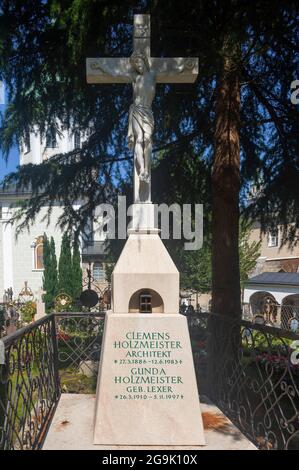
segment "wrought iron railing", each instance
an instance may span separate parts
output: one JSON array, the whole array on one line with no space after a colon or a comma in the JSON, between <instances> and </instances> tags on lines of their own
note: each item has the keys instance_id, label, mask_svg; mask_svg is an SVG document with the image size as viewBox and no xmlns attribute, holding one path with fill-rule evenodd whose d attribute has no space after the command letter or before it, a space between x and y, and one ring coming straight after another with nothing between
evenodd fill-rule
<instances>
[{"instance_id":1,"label":"wrought iron railing","mask_svg":"<svg viewBox=\"0 0 299 470\"><path fill-rule=\"evenodd\" d=\"M288 331L283 331L276 328L245 321L235 321L223 316L211 314L204 315L198 314L189 319L190 330L193 346L195 364L199 381L199 389L201 393L207 394L247 437L261 449L299 449L299 335Z\"/></svg>"},{"instance_id":2,"label":"wrought iron railing","mask_svg":"<svg viewBox=\"0 0 299 470\"><path fill-rule=\"evenodd\" d=\"M5 356L4 364L0 365L0 449L37 449L41 448L49 425L60 397L61 391L82 393L95 392L96 373L100 354L104 314L64 312L49 315L3 338L3 343Z\"/></svg>"},{"instance_id":3,"label":"wrought iron railing","mask_svg":"<svg viewBox=\"0 0 299 470\"><path fill-rule=\"evenodd\" d=\"M59 374L62 392L75 393L94 393L96 386L96 379L100 356L105 313L79 313L67 312L65 313L55 314L58 349L58 364Z\"/></svg>"},{"instance_id":4,"label":"wrought iron railing","mask_svg":"<svg viewBox=\"0 0 299 470\"><path fill-rule=\"evenodd\" d=\"M299 449L299 335L274 328L245 321L234 321L219 315L198 313L188 316L188 320L200 393L208 395L218 406L239 428L243 433L261 449ZM100 355L104 315L95 313L79 313L68 312L49 315L3 338L5 350L5 364L0 366L0 449L40 449L60 396L61 391L81 393L94 392L97 368Z\"/></svg>"},{"instance_id":5,"label":"wrought iron railing","mask_svg":"<svg viewBox=\"0 0 299 470\"><path fill-rule=\"evenodd\" d=\"M1 346L4 350L4 364L0 364L0 449L7 450L13 449L20 450L41 448L47 428L53 415L60 393L57 363L57 348L54 315L39 320L3 338Z\"/></svg>"}]
</instances>

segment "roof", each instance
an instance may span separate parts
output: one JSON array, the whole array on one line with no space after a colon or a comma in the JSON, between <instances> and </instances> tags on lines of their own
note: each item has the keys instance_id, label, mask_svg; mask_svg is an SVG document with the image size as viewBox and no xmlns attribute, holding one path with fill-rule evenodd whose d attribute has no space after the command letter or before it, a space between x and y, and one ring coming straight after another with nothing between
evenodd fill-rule
<instances>
[{"instance_id":1,"label":"roof","mask_svg":"<svg viewBox=\"0 0 299 470\"><path fill-rule=\"evenodd\" d=\"M103 241L96 241L86 242L83 244L82 251L82 261L85 262L91 262L102 261L106 259L107 257L107 243L104 239Z\"/></svg>"},{"instance_id":2,"label":"roof","mask_svg":"<svg viewBox=\"0 0 299 470\"><path fill-rule=\"evenodd\" d=\"M299 286L299 273L277 272L264 272L247 280L245 285L258 284L265 284L286 285Z\"/></svg>"},{"instance_id":3,"label":"roof","mask_svg":"<svg viewBox=\"0 0 299 470\"><path fill-rule=\"evenodd\" d=\"M20 196L29 195L31 194L31 190L30 188L24 189L17 189L15 185L13 184L10 185L3 188L1 181L0 183L0 197Z\"/></svg>"}]
</instances>

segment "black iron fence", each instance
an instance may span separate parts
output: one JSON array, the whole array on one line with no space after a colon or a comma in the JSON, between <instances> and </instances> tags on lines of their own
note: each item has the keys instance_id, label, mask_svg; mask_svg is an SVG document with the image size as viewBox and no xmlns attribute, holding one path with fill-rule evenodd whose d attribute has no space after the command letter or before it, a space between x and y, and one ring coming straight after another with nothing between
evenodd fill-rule
<instances>
[{"instance_id":1,"label":"black iron fence","mask_svg":"<svg viewBox=\"0 0 299 470\"><path fill-rule=\"evenodd\" d=\"M218 315L198 313L188 316L188 320L200 393L208 395L251 441L262 449L299 449L299 336L292 332L244 321L234 321ZM0 449L40 449L61 393L94 393L101 346L104 314L71 312L48 315L42 319L3 338L5 353L5 364L0 365Z\"/></svg>"},{"instance_id":2,"label":"black iron fence","mask_svg":"<svg viewBox=\"0 0 299 470\"><path fill-rule=\"evenodd\" d=\"M190 331L193 344L194 357L200 392L207 394L247 437L261 449L299 449L299 335L291 332L268 326L255 324L247 321L235 321L229 318L213 314L195 315L189 318Z\"/></svg>"},{"instance_id":3,"label":"black iron fence","mask_svg":"<svg viewBox=\"0 0 299 470\"><path fill-rule=\"evenodd\" d=\"M57 365L57 347L54 315L39 320L3 338L0 348L3 348L0 367L0 449L9 450L36 449L40 448L60 395L59 381Z\"/></svg>"},{"instance_id":4,"label":"black iron fence","mask_svg":"<svg viewBox=\"0 0 299 470\"><path fill-rule=\"evenodd\" d=\"M56 314L47 315L41 319L4 337L0 345L4 350L4 360L0 361L0 449L7 450L13 449L18 450L37 449L41 448L60 396L61 391L81 393L92 392L95 388L95 380L100 351L103 327L103 314L65 312Z\"/></svg>"},{"instance_id":5,"label":"black iron fence","mask_svg":"<svg viewBox=\"0 0 299 470\"><path fill-rule=\"evenodd\" d=\"M55 314L57 336L58 354L58 368L62 392L73 393L95 393L97 373L100 356L105 313L71 313L65 313Z\"/></svg>"}]
</instances>

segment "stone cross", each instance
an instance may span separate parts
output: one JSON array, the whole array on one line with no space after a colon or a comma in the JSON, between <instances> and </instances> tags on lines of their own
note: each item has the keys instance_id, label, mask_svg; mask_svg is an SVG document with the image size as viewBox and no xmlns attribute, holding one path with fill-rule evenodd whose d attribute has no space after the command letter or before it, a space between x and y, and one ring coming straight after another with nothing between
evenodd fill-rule
<instances>
[{"instance_id":1,"label":"stone cross","mask_svg":"<svg viewBox=\"0 0 299 470\"><path fill-rule=\"evenodd\" d=\"M43 302L43 295L46 294L46 291L41 287L35 292L37 296L37 301L39 302Z\"/></svg>"},{"instance_id":2,"label":"stone cross","mask_svg":"<svg viewBox=\"0 0 299 470\"><path fill-rule=\"evenodd\" d=\"M152 146L152 135L154 127L154 120L151 106L155 95L156 83L193 83L196 79L198 72L198 58L152 58L150 52L150 15L134 14L133 53L129 58L86 58L87 83L91 84L114 83L133 83L133 103L130 108L129 114L128 141L129 148L134 151L134 203L146 203L151 201L150 169Z\"/></svg>"}]
</instances>

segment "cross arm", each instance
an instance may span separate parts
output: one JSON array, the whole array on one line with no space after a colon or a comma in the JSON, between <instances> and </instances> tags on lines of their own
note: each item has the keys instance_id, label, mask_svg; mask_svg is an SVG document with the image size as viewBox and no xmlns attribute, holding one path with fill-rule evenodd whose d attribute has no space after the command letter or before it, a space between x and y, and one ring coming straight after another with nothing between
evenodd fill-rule
<instances>
[{"instance_id":1,"label":"cross arm","mask_svg":"<svg viewBox=\"0 0 299 470\"><path fill-rule=\"evenodd\" d=\"M91 84L112 83L129 83L132 81L131 74L131 66L130 62L128 58L86 58L86 67L87 83Z\"/></svg>"},{"instance_id":2,"label":"cross arm","mask_svg":"<svg viewBox=\"0 0 299 470\"><path fill-rule=\"evenodd\" d=\"M198 58L151 58L151 67L155 71L157 83L192 83L196 80L198 73Z\"/></svg>"}]
</instances>

